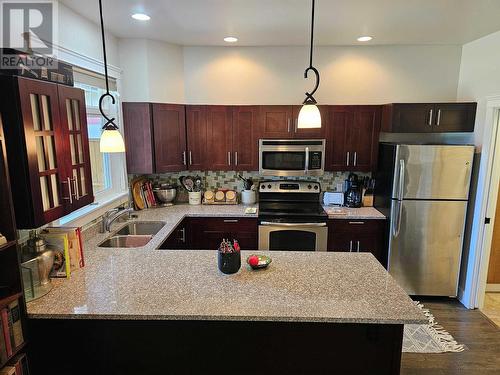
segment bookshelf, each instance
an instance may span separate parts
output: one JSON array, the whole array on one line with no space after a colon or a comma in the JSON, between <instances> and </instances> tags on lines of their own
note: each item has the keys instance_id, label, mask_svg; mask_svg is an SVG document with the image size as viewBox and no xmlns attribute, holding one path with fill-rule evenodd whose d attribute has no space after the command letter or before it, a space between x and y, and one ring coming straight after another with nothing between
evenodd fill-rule
<instances>
[{"instance_id":1,"label":"bookshelf","mask_svg":"<svg viewBox=\"0 0 500 375\"><path fill-rule=\"evenodd\" d=\"M0 245L0 319L1 323L0 338L0 350L4 346L4 351L0 353L0 371L7 366L20 366L21 357L25 367L27 364L26 357L23 352L27 344L25 339L26 325L26 308L24 299L17 239L17 231L14 214L5 144L2 119L0 114L0 204L2 211L0 218L0 233L6 238L7 242ZM8 341L9 351L6 347ZM21 339L18 338L21 331ZM8 340L5 335L9 336Z\"/></svg>"}]
</instances>

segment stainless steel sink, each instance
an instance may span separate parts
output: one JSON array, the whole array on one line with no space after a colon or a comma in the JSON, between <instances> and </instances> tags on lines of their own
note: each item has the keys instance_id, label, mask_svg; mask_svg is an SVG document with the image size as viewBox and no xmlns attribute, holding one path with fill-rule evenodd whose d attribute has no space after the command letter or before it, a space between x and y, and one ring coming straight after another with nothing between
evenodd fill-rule
<instances>
[{"instance_id":1,"label":"stainless steel sink","mask_svg":"<svg viewBox=\"0 0 500 375\"><path fill-rule=\"evenodd\" d=\"M127 236L132 235L150 235L152 236L156 234L162 229L165 224L164 222L154 221L145 221L143 222L139 221L134 221L136 222L131 222L126 225L120 229L115 233L115 236L119 236L123 235Z\"/></svg>"},{"instance_id":2,"label":"stainless steel sink","mask_svg":"<svg viewBox=\"0 0 500 375\"><path fill-rule=\"evenodd\" d=\"M153 235L115 235L103 241L103 242L98 245L99 247L116 248L129 248L140 247L144 246L152 239Z\"/></svg>"}]
</instances>

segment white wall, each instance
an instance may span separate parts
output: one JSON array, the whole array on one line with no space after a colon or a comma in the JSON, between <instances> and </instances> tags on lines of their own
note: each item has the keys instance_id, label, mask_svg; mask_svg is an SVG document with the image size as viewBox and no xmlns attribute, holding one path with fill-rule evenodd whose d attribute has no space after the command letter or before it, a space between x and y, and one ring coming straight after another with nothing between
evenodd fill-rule
<instances>
[{"instance_id":1,"label":"white wall","mask_svg":"<svg viewBox=\"0 0 500 375\"><path fill-rule=\"evenodd\" d=\"M320 47L316 48L314 57L316 66L320 71L322 81L315 97L320 103L337 104L377 104L398 101L407 102L456 100L461 51L461 46L354 46ZM303 79L303 72L308 63L308 47L184 47L184 70L186 102L196 104L285 104L300 103L304 98L304 91L312 89L314 82Z\"/></svg>"},{"instance_id":2,"label":"white wall","mask_svg":"<svg viewBox=\"0 0 500 375\"><path fill-rule=\"evenodd\" d=\"M183 51L182 47L166 43L142 39L120 39L118 45L120 61L120 65L122 69L123 81L121 96L124 101L138 101L180 103L185 103L184 86Z\"/></svg>"},{"instance_id":3,"label":"white wall","mask_svg":"<svg viewBox=\"0 0 500 375\"><path fill-rule=\"evenodd\" d=\"M100 26L75 12L59 2L58 5L58 37L57 45L61 46L72 51L100 61L103 60L101 35ZM106 44L108 64L119 66L118 49L118 40L110 33L106 31ZM71 63L77 63L74 61L67 61Z\"/></svg>"},{"instance_id":4,"label":"white wall","mask_svg":"<svg viewBox=\"0 0 500 375\"><path fill-rule=\"evenodd\" d=\"M457 96L460 101L465 100L478 101L478 110L476 118L475 135L475 143L480 151L484 130L484 123L486 115L486 97L496 95L500 95L500 31L463 45Z\"/></svg>"}]
</instances>

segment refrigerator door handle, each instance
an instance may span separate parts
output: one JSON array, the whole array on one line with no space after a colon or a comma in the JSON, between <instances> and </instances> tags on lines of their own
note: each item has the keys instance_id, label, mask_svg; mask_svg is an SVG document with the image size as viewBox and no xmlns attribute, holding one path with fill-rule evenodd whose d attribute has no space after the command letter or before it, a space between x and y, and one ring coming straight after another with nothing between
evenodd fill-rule
<instances>
[{"instance_id":1,"label":"refrigerator door handle","mask_svg":"<svg viewBox=\"0 0 500 375\"><path fill-rule=\"evenodd\" d=\"M399 178L399 183L398 196L397 194L398 200L402 200L403 198L403 193L405 177L405 162L402 158L399 162L400 163Z\"/></svg>"},{"instance_id":2,"label":"refrigerator door handle","mask_svg":"<svg viewBox=\"0 0 500 375\"><path fill-rule=\"evenodd\" d=\"M392 233L392 234L394 238L398 237L400 232L401 226L401 220L402 214L403 202L396 199L395 203L397 206L397 213L395 217Z\"/></svg>"}]
</instances>

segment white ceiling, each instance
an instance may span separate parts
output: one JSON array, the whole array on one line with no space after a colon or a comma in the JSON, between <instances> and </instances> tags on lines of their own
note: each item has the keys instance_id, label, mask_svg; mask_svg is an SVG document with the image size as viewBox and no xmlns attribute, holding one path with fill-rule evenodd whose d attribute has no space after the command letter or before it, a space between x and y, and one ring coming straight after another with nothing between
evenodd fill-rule
<instances>
[{"instance_id":1,"label":"white ceiling","mask_svg":"<svg viewBox=\"0 0 500 375\"><path fill-rule=\"evenodd\" d=\"M311 1L307 0L102 0L106 27L117 37L154 39L182 45L228 45L221 39L229 34L239 37L238 46L308 45ZM355 39L361 35L372 35L375 39L367 44L463 44L491 33L500 30L500 0L316 0L316 43L322 45L341 45L360 44ZM98 1L62 0L60 1L78 13L98 23ZM143 12L151 15L151 20L146 22L133 20L130 15L136 12Z\"/></svg>"}]
</instances>

